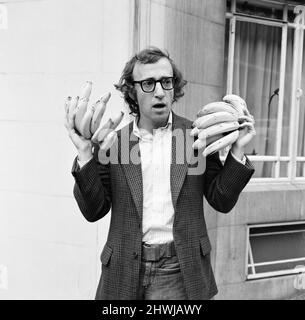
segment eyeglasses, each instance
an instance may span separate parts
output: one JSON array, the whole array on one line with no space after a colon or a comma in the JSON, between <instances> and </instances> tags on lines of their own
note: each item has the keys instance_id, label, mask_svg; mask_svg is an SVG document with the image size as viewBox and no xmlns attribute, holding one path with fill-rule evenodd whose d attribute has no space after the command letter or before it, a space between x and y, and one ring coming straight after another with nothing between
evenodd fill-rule
<instances>
[{"instance_id":1,"label":"eyeglasses","mask_svg":"<svg viewBox=\"0 0 305 320\"><path fill-rule=\"evenodd\" d=\"M165 77L158 80L156 80L152 78L140 81L133 81L133 83L137 83L140 84L142 90L146 93L150 93L154 91L157 83L159 82L164 90L172 90L174 87L174 77Z\"/></svg>"}]
</instances>

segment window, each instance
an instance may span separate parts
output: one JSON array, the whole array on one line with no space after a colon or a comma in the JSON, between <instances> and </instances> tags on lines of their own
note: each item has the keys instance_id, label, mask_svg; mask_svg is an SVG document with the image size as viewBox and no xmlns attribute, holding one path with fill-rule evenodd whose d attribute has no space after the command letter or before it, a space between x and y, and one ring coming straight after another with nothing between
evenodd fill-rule
<instances>
[{"instance_id":1,"label":"window","mask_svg":"<svg viewBox=\"0 0 305 320\"><path fill-rule=\"evenodd\" d=\"M248 280L276 276L300 273L305 271L305 221L297 222L272 224L256 225L248 226L247 265L247 270L246 272Z\"/></svg>"},{"instance_id":2,"label":"window","mask_svg":"<svg viewBox=\"0 0 305 320\"><path fill-rule=\"evenodd\" d=\"M238 94L246 100L249 110L255 116L257 134L247 148L246 153L254 164L256 169L253 181L268 181L288 181L305 180L305 99L303 93L305 93L305 43L304 39L305 21L305 6L296 5L304 1L288 1L284 3L279 1L254 1L232 0L228 2L226 18L226 47L225 68L227 72L224 85L228 93Z\"/></svg>"}]
</instances>

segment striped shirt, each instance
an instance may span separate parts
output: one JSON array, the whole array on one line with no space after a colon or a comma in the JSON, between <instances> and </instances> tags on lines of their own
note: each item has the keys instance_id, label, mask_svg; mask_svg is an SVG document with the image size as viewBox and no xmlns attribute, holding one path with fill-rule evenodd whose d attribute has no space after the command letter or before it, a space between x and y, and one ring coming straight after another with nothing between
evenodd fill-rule
<instances>
[{"instance_id":1,"label":"striped shirt","mask_svg":"<svg viewBox=\"0 0 305 320\"><path fill-rule=\"evenodd\" d=\"M173 241L173 231L174 211L171 194L170 181L170 174L172 146L172 113L170 113L167 125L154 130L152 134L146 130L137 126L137 118L134 119L133 126L133 134L139 138L139 145L141 157L141 161L143 185L143 220L142 225L143 237L142 241L151 244L159 244Z\"/></svg>"}]
</instances>

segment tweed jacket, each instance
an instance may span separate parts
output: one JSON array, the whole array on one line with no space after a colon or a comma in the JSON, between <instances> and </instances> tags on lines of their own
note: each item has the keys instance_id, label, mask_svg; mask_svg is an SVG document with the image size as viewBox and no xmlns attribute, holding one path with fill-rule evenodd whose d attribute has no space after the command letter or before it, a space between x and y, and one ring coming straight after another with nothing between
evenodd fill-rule
<instances>
[{"instance_id":1,"label":"tweed jacket","mask_svg":"<svg viewBox=\"0 0 305 320\"><path fill-rule=\"evenodd\" d=\"M117 163L101 164L98 158L99 154L95 151L93 159L80 169L75 158L72 173L75 179L74 196L83 215L88 221L93 222L102 218L111 210L111 219L107 241L101 253L102 272L96 294L96 299L113 300L137 299L141 258L143 197L143 190L141 166L141 161L134 163L123 161L120 155L124 138L126 143L126 135L130 134L130 138L128 150L134 150L139 145L138 140L132 133L132 122L118 132L118 141L117 150L119 155ZM248 159L244 165L234 159L229 153L223 166L220 161L218 153L207 157L205 164L205 170L199 174L188 174L193 165L190 161L177 162L172 161L170 182L174 212L173 237L186 291L189 299L210 299L218 292L210 262L210 256L211 246L208 235L203 210L203 196L205 196L210 205L218 211L225 213L230 211L236 203L241 192L253 174L254 170ZM192 129L192 122L173 113L173 121L172 130L179 129L186 133L184 143L189 135L185 132ZM176 159L177 139L172 137L172 158Z\"/></svg>"}]
</instances>

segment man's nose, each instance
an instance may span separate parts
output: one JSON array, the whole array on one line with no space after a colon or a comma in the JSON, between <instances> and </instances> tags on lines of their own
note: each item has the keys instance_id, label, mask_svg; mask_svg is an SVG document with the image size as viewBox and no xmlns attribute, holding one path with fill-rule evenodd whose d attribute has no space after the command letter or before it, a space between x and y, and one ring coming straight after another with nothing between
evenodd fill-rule
<instances>
[{"instance_id":1,"label":"man's nose","mask_svg":"<svg viewBox=\"0 0 305 320\"><path fill-rule=\"evenodd\" d=\"M162 87L160 82L157 82L156 85L154 93L155 97L164 97L165 95L164 89Z\"/></svg>"}]
</instances>

